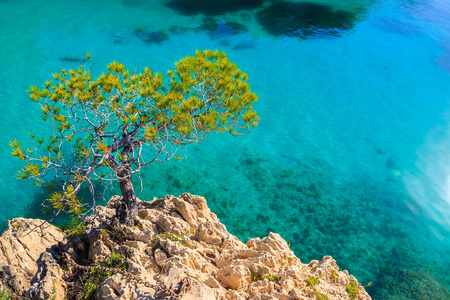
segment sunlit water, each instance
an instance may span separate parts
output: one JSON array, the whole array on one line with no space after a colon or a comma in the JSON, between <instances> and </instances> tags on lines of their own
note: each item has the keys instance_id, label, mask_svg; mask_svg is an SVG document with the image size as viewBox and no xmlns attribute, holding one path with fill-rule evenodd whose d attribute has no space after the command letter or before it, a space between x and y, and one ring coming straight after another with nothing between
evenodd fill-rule
<instances>
[{"instance_id":1,"label":"sunlit water","mask_svg":"<svg viewBox=\"0 0 450 300\"><path fill-rule=\"evenodd\" d=\"M447 1L408 0L388 1L336 1L296 2L250 0L246 1L202 1L198 0L156 1L133 0L73 1L4 1L0 2L0 98L3 116L0 120L1 142L0 227L5 228L7 219L20 216L39 216L39 203L46 195L26 182L15 180L14 176L21 164L10 156L9 141L16 138L26 142L28 130L42 135L48 132L47 124L40 119L40 108L28 100L25 90L31 85L40 85L59 69L76 67L87 51L92 53L93 72L99 74L107 63L118 60L131 69L147 66L162 73L171 68L174 62L198 49L221 49L249 75L253 90L260 96L256 107L261 117L260 125L251 135L235 138L225 135L212 135L206 143L185 148L187 159L149 166L142 175L144 189L138 196L144 200L185 192L203 195L229 231L244 240L250 237L267 235L269 231L280 232L303 262L332 255L342 269L347 269L363 284L374 281L367 289L375 299L447 299L450 282L449 238L450 220L450 6Z\"/></svg>"}]
</instances>

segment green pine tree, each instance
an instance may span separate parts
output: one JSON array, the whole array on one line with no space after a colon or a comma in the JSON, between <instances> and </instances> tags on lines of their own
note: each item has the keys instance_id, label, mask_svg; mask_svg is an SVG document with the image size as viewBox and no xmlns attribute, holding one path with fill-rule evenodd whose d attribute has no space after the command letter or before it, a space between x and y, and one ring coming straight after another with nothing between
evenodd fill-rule
<instances>
[{"instance_id":1,"label":"green pine tree","mask_svg":"<svg viewBox=\"0 0 450 300\"><path fill-rule=\"evenodd\" d=\"M121 224L133 226L137 212L137 202L132 183L133 175L140 172L142 167L157 161L166 161L172 158L178 158L177 153L186 145L204 141L210 132L228 132L234 135L249 133L257 124L258 117L251 104L257 100L257 96L249 90L248 76L229 60L223 52L205 50L184 58L175 64L175 68L164 76L147 68L142 73L130 72L117 61L106 66L109 71L93 79L89 70L82 65L78 69L53 73L53 80L47 80L42 88L32 86L28 92L32 100L39 104L43 113L42 118L52 124L53 134L48 138L41 138L31 135L32 147L25 150L17 140L11 142L12 154L27 163L17 177L21 179L34 179L34 184L53 188L55 180L60 188L47 199L58 211L68 211L82 217L86 205L76 197L82 185L87 183L95 205L95 194L94 183L99 180L107 182L118 181L123 199L115 215ZM51 177L53 184L45 183Z\"/></svg>"}]
</instances>

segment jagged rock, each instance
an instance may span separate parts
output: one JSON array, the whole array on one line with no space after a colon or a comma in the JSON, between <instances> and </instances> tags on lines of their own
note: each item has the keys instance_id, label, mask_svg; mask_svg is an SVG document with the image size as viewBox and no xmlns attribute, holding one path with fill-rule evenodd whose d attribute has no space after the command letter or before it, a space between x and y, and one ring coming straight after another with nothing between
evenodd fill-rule
<instances>
[{"instance_id":1,"label":"jagged rock","mask_svg":"<svg viewBox=\"0 0 450 300\"><path fill-rule=\"evenodd\" d=\"M161 263L167 260L167 257L165 253L160 249L156 249L154 253L154 258L157 264L160 266L163 264Z\"/></svg>"},{"instance_id":2,"label":"jagged rock","mask_svg":"<svg viewBox=\"0 0 450 300\"><path fill-rule=\"evenodd\" d=\"M276 276L278 280L283 281L289 279L295 280L293 281L295 282L299 282L304 281L308 278L298 265L292 265L285 268L280 269L278 272L277 276Z\"/></svg>"},{"instance_id":3,"label":"jagged rock","mask_svg":"<svg viewBox=\"0 0 450 300\"><path fill-rule=\"evenodd\" d=\"M102 284L95 297L99 300L129 299L137 299L136 289L136 285L131 286L123 276L119 274L115 274L107 278ZM143 295L150 296L154 294L154 291L149 288L148 293L144 293L143 288L144 287L140 287L140 294Z\"/></svg>"},{"instance_id":4,"label":"jagged rock","mask_svg":"<svg viewBox=\"0 0 450 300\"><path fill-rule=\"evenodd\" d=\"M106 246L103 240L102 233L103 235L103 230L101 229L93 229L88 235L88 240L90 245L89 250L89 260L94 261L99 261L103 260L109 256L110 256L111 252L110 248Z\"/></svg>"},{"instance_id":5,"label":"jagged rock","mask_svg":"<svg viewBox=\"0 0 450 300\"><path fill-rule=\"evenodd\" d=\"M210 287L216 289L220 289L224 287L212 276L210 276L203 282Z\"/></svg>"},{"instance_id":6,"label":"jagged rock","mask_svg":"<svg viewBox=\"0 0 450 300\"><path fill-rule=\"evenodd\" d=\"M29 298L36 299L65 299L65 293L67 289L67 285L63 278L64 272L61 267L49 252L43 252L37 263L38 265L38 270L36 274L31 281L31 287L26 293Z\"/></svg>"},{"instance_id":7,"label":"jagged rock","mask_svg":"<svg viewBox=\"0 0 450 300\"><path fill-rule=\"evenodd\" d=\"M213 221L218 220L217 216L213 213L210 210L207 205L206 199L204 197L193 195L186 193L184 193L179 197L191 204L195 209L195 211L197 215L197 219L199 223L201 223L207 221Z\"/></svg>"},{"instance_id":8,"label":"jagged rock","mask_svg":"<svg viewBox=\"0 0 450 300\"><path fill-rule=\"evenodd\" d=\"M51 247L65 241L65 235L56 227L42 220L32 219L16 218L8 222L8 229L4 232L0 238L0 282L17 294L22 294L31 288L30 293L34 295L52 294L53 282L55 282L55 286L58 290L57 299L65 299L59 295L65 294L65 286L61 280L61 273L51 257L49 252ZM42 282L37 282L35 278L39 278L43 280Z\"/></svg>"},{"instance_id":9,"label":"jagged rock","mask_svg":"<svg viewBox=\"0 0 450 300\"><path fill-rule=\"evenodd\" d=\"M87 230L90 231L96 228L102 227L103 226L104 227L106 223L108 223L115 215L115 209L109 206L105 207L101 206L97 206L93 214L87 218L86 222L85 222ZM115 203L118 199L120 200L121 198L117 196L113 196L115 197L112 197L109 203Z\"/></svg>"},{"instance_id":10,"label":"jagged rock","mask_svg":"<svg viewBox=\"0 0 450 300\"><path fill-rule=\"evenodd\" d=\"M251 281L251 271L247 267L240 265L231 265L233 266L228 266L219 270L216 274L216 278L224 283L228 287L234 290L241 291L247 288L247 287Z\"/></svg>"},{"instance_id":11,"label":"jagged rock","mask_svg":"<svg viewBox=\"0 0 450 300\"><path fill-rule=\"evenodd\" d=\"M97 207L94 214L86 220L88 246L78 242L77 250L86 250L83 256L91 260L78 262L91 265L108 259L114 253L126 256L129 276L117 273L108 277L99 285L96 295L96 299L160 299L172 295L184 300L199 299L313 299L326 295L328 300L350 299L346 287L353 282L358 290L356 300L371 299L362 286L346 271L339 271L336 261L329 256L304 264L298 259L281 236L271 232L267 237L251 239L245 244L228 232L225 226L207 206L205 198L185 193L179 197L169 196L148 202L138 200L138 213L135 227L111 229L117 208L121 200L118 196L112 198L106 207ZM32 239L28 240L19 234L38 221L32 220L15 219L0 239L0 259L1 273L0 287L4 284L16 291L27 291L28 297L45 298L56 287L58 300L62 298L66 290L64 273L48 249L65 237L59 230L51 234L44 230L44 237L32 232Z\"/></svg>"},{"instance_id":12,"label":"jagged rock","mask_svg":"<svg viewBox=\"0 0 450 300\"><path fill-rule=\"evenodd\" d=\"M224 225L218 221L207 221L200 224L195 231L194 238L200 241L202 241L208 244L220 244L230 235L227 231L225 225Z\"/></svg>"},{"instance_id":13,"label":"jagged rock","mask_svg":"<svg viewBox=\"0 0 450 300\"><path fill-rule=\"evenodd\" d=\"M156 223L159 218L162 214L160 211L153 209L143 209L138 211L138 216L141 220L142 223L145 220L147 220L151 222L152 223Z\"/></svg>"},{"instance_id":14,"label":"jagged rock","mask_svg":"<svg viewBox=\"0 0 450 300\"><path fill-rule=\"evenodd\" d=\"M174 205L176 209L187 223L192 227L196 227L198 226L197 215L194 207L189 203L179 198L174 198Z\"/></svg>"},{"instance_id":15,"label":"jagged rock","mask_svg":"<svg viewBox=\"0 0 450 300\"><path fill-rule=\"evenodd\" d=\"M163 229L164 231L169 232L176 234L185 234L189 233L191 227L190 227L188 223L181 218L176 216L177 217L174 217L170 215L163 215L162 213L156 222L156 225Z\"/></svg>"}]
</instances>

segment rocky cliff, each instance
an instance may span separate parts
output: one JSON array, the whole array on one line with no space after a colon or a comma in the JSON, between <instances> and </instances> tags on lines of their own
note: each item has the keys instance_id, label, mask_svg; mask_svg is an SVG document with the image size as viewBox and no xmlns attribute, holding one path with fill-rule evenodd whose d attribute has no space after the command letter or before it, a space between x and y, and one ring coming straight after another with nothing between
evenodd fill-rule
<instances>
[{"instance_id":1,"label":"rocky cliff","mask_svg":"<svg viewBox=\"0 0 450 300\"><path fill-rule=\"evenodd\" d=\"M340 271L334 259L329 256L324 257L320 262L315 260L304 265L289 248L288 244L275 232L264 238L254 238L244 243L229 233L214 213L209 210L205 198L184 193L179 197L169 196L149 202L139 201L138 224L132 228L112 227L112 220L121 197L113 197L106 207L97 207L95 213L86 220L85 234L77 238L69 238L56 227L40 220L18 218L9 222L9 227L0 238L0 290L5 288L20 296L37 299L263 299L371 299L362 286L346 271Z\"/></svg>"}]
</instances>

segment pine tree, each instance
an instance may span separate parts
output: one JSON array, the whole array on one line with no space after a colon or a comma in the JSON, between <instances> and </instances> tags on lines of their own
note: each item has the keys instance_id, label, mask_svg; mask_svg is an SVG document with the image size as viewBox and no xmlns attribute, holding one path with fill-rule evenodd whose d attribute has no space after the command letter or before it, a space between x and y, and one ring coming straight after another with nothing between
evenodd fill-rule
<instances>
[{"instance_id":1,"label":"pine tree","mask_svg":"<svg viewBox=\"0 0 450 300\"><path fill-rule=\"evenodd\" d=\"M82 217L88 205L95 205L95 181L109 182L118 181L123 199L115 214L121 224L133 226L137 211L137 202L132 182L133 175L140 172L142 167L157 161L166 161L178 156L184 145L203 142L210 132L228 132L234 135L249 133L257 124L258 117L251 104L257 100L257 96L250 91L247 74L243 73L234 63L230 62L223 52L205 50L184 58L175 64L175 68L164 76L145 67L142 73L128 71L118 61L107 65L107 71L94 80L85 65L78 68L54 73L52 80L47 80L42 88L34 86L28 90L31 99L40 105L43 120L52 124L52 135L45 139L31 134L31 148L24 150L16 139L10 143L13 155L27 162L17 177L21 179L34 179L34 185L57 188L48 200L58 212L68 211ZM93 201L85 204L76 197L84 183L88 185Z\"/></svg>"}]
</instances>

